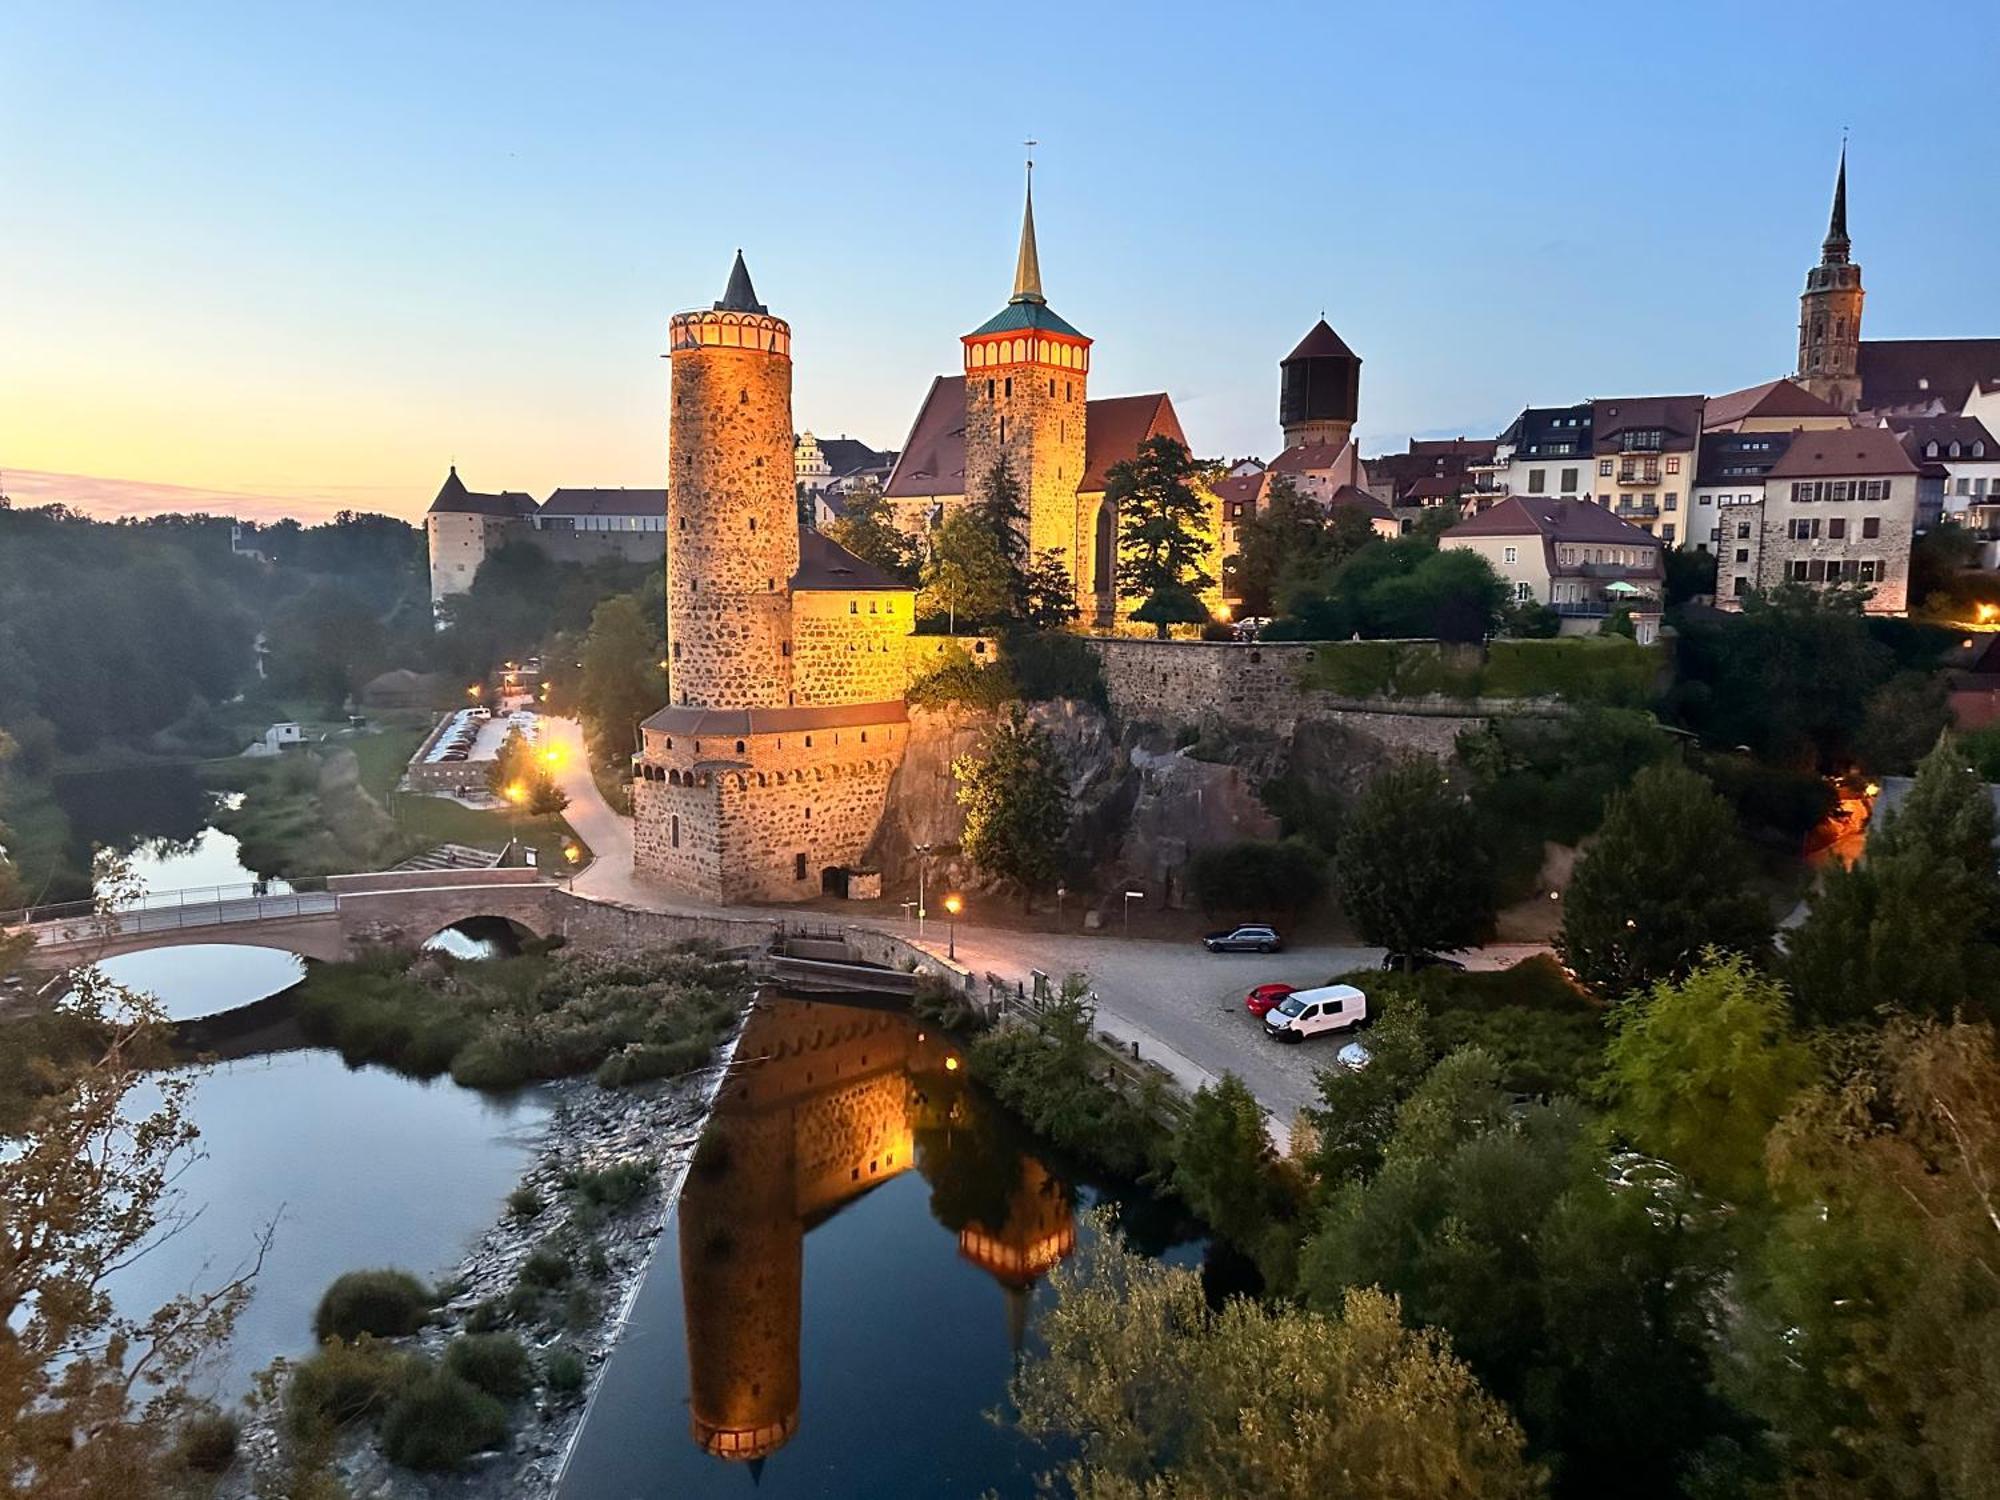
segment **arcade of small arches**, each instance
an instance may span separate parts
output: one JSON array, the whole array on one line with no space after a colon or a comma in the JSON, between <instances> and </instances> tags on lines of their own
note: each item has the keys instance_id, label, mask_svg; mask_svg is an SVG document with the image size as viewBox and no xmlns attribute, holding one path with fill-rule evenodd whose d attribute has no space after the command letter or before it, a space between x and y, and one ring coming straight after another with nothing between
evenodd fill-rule
<instances>
[{"instance_id":1,"label":"arcade of small arches","mask_svg":"<svg viewBox=\"0 0 2000 1500\"><path fill-rule=\"evenodd\" d=\"M878 776L894 769L893 762L887 759L866 758L844 763L831 763L791 770L714 770L669 768L643 761L638 763L639 778L675 786L703 788L713 785L724 785L740 791L751 787L779 786L842 780L854 776Z\"/></svg>"},{"instance_id":2,"label":"arcade of small arches","mask_svg":"<svg viewBox=\"0 0 2000 1500\"><path fill-rule=\"evenodd\" d=\"M1087 373L1089 366L1089 353L1087 345L1043 338L1020 338L967 342L966 368L985 368L1005 365L1035 363Z\"/></svg>"},{"instance_id":3,"label":"arcade of small arches","mask_svg":"<svg viewBox=\"0 0 2000 1500\"><path fill-rule=\"evenodd\" d=\"M704 346L747 349L753 351L789 356L791 332L786 321L769 315L723 310L678 314L670 319L670 344L673 349L689 349Z\"/></svg>"}]
</instances>

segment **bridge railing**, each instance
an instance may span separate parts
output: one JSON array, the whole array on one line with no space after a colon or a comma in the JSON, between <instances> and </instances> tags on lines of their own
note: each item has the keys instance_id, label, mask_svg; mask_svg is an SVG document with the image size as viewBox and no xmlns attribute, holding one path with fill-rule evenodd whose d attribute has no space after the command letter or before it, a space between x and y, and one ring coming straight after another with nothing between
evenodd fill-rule
<instances>
[{"instance_id":1,"label":"bridge railing","mask_svg":"<svg viewBox=\"0 0 2000 1500\"><path fill-rule=\"evenodd\" d=\"M338 911L340 898L332 893L311 891L256 895L253 887L244 887L245 895L163 906L133 907L100 914L84 902L82 910L71 917L46 918L31 925L38 946L75 945L133 935L300 916L329 915ZM220 887L217 892L231 892L234 888Z\"/></svg>"},{"instance_id":2,"label":"bridge railing","mask_svg":"<svg viewBox=\"0 0 2000 1500\"><path fill-rule=\"evenodd\" d=\"M325 892L328 888L326 877L303 877L293 881L276 880L144 892L117 908L121 912L140 912L210 906L225 902ZM0 927L19 927L54 921L68 921L95 916L98 903L93 899L75 901L49 904L0 912Z\"/></svg>"}]
</instances>

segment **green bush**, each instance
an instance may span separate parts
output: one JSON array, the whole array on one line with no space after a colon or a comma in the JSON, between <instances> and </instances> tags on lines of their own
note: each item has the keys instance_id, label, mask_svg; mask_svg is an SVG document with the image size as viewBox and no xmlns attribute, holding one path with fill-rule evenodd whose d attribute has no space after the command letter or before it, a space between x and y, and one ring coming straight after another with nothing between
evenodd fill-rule
<instances>
[{"instance_id":1,"label":"green bush","mask_svg":"<svg viewBox=\"0 0 2000 1500\"><path fill-rule=\"evenodd\" d=\"M564 1285L570 1280L571 1270L569 1257L565 1250L551 1242L546 1242L534 1249L524 1261L518 1273L520 1285L542 1289L553 1289Z\"/></svg>"},{"instance_id":2,"label":"green bush","mask_svg":"<svg viewBox=\"0 0 2000 1500\"><path fill-rule=\"evenodd\" d=\"M573 1331L584 1331L594 1322L598 1311L598 1302L594 1295L586 1288L578 1286L571 1289L565 1298L564 1309L564 1324Z\"/></svg>"},{"instance_id":3,"label":"green bush","mask_svg":"<svg viewBox=\"0 0 2000 1500\"><path fill-rule=\"evenodd\" d=\"M1320 646L1301 673L1301 686L1352 698L1441 696L1467 698L1479 694L1479 669L1474 655L1433 641L1361 640L1336 642Z\"/></svg>"},{"instance_id":4,"label":"green bush","mask_svg":"<svg viewBox=\"0 0 2000 1500\"><path fill-rule=\"evenodd\" d=\"M657 1163L652 1157L624 1160L604 1169L582 1172L576 1176L569 1189L579 1202L619 1212L633 1207L657 1182Z\"/></svg>"},{"instance_id":5,"label":"green bush","mask_svg":"<svg viewBox=\"0 0 2000 1500\"><path fill-rule=\"evenodd\" d=\"M1568 702L1639 708L1652 701L1663 663L1662 651L1618 636L1545 640L1497 640L1490 644L1478 691L1484 696L1500 698L1558 698Z\"/></svg>"},{"instance_id":6,"label":"green bush","mask_svg":"<svg viewBox=\"0 0 2000 1500\"><path fill-rule=\"evenodd\" d=\"M545 1374L546 1386L553 1395L571 1395L581 1390L584 1382L585 1368L582 1360L572 1349L562 1348L553 1352L548 1359Z\"/></svg>"},{"instance_id":7,"label":"green bush","mask_svg":"<svg viewBox=\"0 0 2000 1500\"><path fill-rule=\"evenodd\" d=\"M511 1191L507 1199L507 1207L512 1215L521 1219L533 1219L542 1212L544 1205L538 1194L530 1187L523 1185Z\"/></svg>"},{"instance_id":8,"label":"green bush","mask_svg":"<svg viewBox=\"0 0 2000 1500\"><path fill-rule=\"evenodd\" d=\"M475 1305L465 1320L464 1327L467 1332L476 1334L493 1332L503 1327L507 1319L507 1308L502 1298L487 1298Z\"/></svg>"},{"instance_id":9,"label":"green bush","mask_svg":"<svg viewBox=\"0 0 2000 1500\"><path fill-rule=\"evenodd\" d=\"M1188 874L1191 888L1204 911L1301 911L1320 901L1328 887L1326 854L1301 839L1291 838L1279 841L1249 840L1198 850L1189 861Z\"/></svg>"},{"instance_id":10,"label":"green bush","mask_svg":"<svg viewBox=\"0 0 2000 1500\"><path fill-rule=\"evenodd\" d=\"M174 1453L181 1466L196 1473L218 1475L227 1471L235 1461L240 1437L240 1426L235 1418L211 1406L206 1406L196 1410L182 1423Z\"/></svg>"},{"instance_id":11,"label":"green bush","mask_svg":"<svg viewBox=\"0 0 2000 1500\"><path fill-rule=\"evenodd\" d=\"M1011 674L998 662L979 664L959 645L953 644L937 656L933 666L912 681L906 693L907 701L913 706L932 708L956 706L991 711L1016 697L1017 691Z\"/></svg>"},{"instance_id":12,"label":"green bush","mask_svg":"<svg viewBox=\"0 0 2000 1500\"><path fill-rule=\"evenodd\" d=\"M1004 640L1004 659L1012 675L1019 698L1031 702L1066 699L1092 703L1103 709L1109 703L1099 657L1081 637L1064 631L1010 632Z\"/></svg>"},{"instance_id":13,"label":"green bush","mask_svg":"<svg viewBox=\"0 0 2000 1500\"><path fill-rule=\"evenodd\" d=\"M392 1462L410 1469L427 1471L452 1470L476 1453L500 1444L507 1436L508 1426L505 1406L449 1369L426 1368L407 1381L388 1409L382 1428L382 1449Z\"/></svg>"},{"instance_id":14,"label":"green bush","mask_svg":"<svg viewBox=\"0 0 2000 1500\"><path fill-rule=\"evenodd\" d=\"M385 1339L412 1335L423 1326L435 1304L434 1293L415 1277L404 1271L384 1268L345 1273L334 1281L323 1295L314 1315L313 1329L316 1340L342 1339L351 1340L367 1335Z\"/></svg>"},{"instance_id":15,"label":"green bush","mask_svg":"<svg viewBox=\"0 0 2000 1500\"><path fill-rule=\"evenodd\" d=\"M532 1383L529 1359L526 1350L518 1338L508 1333L478 1333L461 1336L448 1346L445 1357L445 1368L488 1394L510 1400L526 1393Z\"/></svg>"},{"instance_id":16,"label":"green bush","mask_svg":"<svg viewBox=\"0 0 2000 1500\"><path fill-rule=\"evenodd\" d=\"M295 1436L306 1437L373 1415L385 1409L405 1378L410 1358L365 1336L351 1343L334 1339L293 1369L284 1398L287 1425Z\"/></svg>"}]
</instances>

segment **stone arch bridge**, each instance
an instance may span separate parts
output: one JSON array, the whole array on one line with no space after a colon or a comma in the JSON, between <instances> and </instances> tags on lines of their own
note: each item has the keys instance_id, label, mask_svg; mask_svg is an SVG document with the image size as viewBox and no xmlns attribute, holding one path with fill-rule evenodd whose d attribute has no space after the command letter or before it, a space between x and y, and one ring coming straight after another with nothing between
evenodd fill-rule
<instances>
[{"instance_id":1,"label":"stone arch bridge","mask_svg":"<svg viewBox=\"0 0 2000 1500\"><path fill-rule=\"evenodd\" d=\"M250 886L163 893L134 908L106 915L96 913L89 903L30 909L4 918L7 930L28 933L34 941L26 965L39 971L60 970L120 954L178 945L214 944L285 949L311 959L339 961L372 946L416 946L443 929L477 917L503 918L543 938L558 930L560 886L531 868L495 868L470 870L424 870L329 876L324 889L272 894Z\"/></svg>"}]
</instances>

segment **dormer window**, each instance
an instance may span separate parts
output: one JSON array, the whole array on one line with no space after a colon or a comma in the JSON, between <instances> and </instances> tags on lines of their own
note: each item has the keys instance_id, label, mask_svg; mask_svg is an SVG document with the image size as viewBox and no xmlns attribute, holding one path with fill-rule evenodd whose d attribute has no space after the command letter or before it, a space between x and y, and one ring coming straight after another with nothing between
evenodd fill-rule
<instances>
[{"instance_id":1,"label":"dormer window","mask_svg":"<svg viewBox=\"0 0 2000 1500\"><path fill-rule=\"evenodd\" d=\"M1985 455L1983 441L1975 440L1972 445L1971 450L1971 456L1976 459L1982 459Z\"/></svg>"},{"instance_id":2,"label":"dormer window","mask_svg":"<svg viewBox=\"0 0 2000 1500\"><path fill-rule=\"evenodd\" d=\"M1938 457L1939 453L1939 444L1934 440L1929 440L1925 446L1925 457L1934 459Z\"/></svg>"},{"instance_id":3,"label":"dormer window","mask_svg":"<svg viewBox=\"0 0 2000 1500\"><path fill-rule=\"evenodd\" d=\"M1949 444L1949 457L1955 459L1961 456L1961 443L1955 440Z\"/></svg>"}]
</instances>

